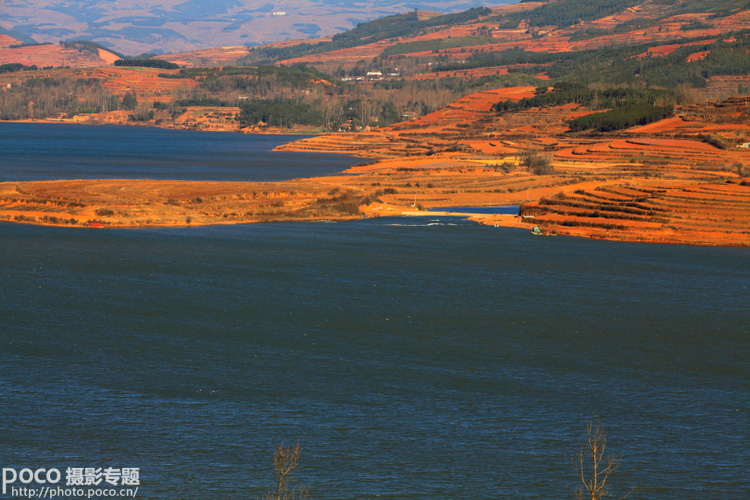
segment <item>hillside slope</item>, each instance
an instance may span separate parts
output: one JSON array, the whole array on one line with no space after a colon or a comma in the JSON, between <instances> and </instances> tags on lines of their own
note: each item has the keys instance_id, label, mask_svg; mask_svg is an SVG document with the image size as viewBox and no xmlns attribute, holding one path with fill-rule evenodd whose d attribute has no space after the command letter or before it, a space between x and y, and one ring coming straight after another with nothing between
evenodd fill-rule
<instances>
[{"instance_id":1,"label":"hillside slope","mask_svg":"<svg viewBox=\"0 0 750 500\"><path fill-rule=\"evenodd\" d=\"M527 2L491 8L477 8L458 13L439 15L423 12L410 12L378 19L331 37L258 47L230 46L194 52L163 55L158 57L186 66L265 64L306 64L351 81L403 79L413 81L435 80L437 85L451 85L450 78L496 80L503 75L515 76L518 84L521 78L577 81L584 84L601 83L608 85L653 86L675 88L679 86L702 89L704 99L719 99L736 95L742 86L750 86L750 60L746 41L750 26L750 6L742 0L610 0L558 0L554 2Z\"/></svg>"},{"instance_id":2,"label":"hillside slope","mask_svg":"<svg viewBox=\"0 0 750 500\"><path fill-rule=\"evenodd\" d=\"M529 65L553 78L571 68L560 67L560 63L568 61L568 65L587 65L591 59L660 58L692 43L695 48L685 54L686 59L695 54L691 63L711 54L710 44L724 40L722 36L750 28L750 9L746 2L677 0L673 2L624 0L611 2L560 0L550 4L531 2L485 10L462 20L449 15L420 22L413 13L380 20L379 31L390 36L374 36L366 24L348 33L335 36L331 43L305 50L299 45L295 51L279 54L279 62L284 64L307 63L330 68L355 64L363 58L378 58L372 61L383 67L398 66L405 74L464 71L468 75L479 68L496 70L523 71L522 65ZM640 50L632 54L626 47L636 47ZM571 52L587 56L570 56ZM543 66L552 66L548 72Z\"/></svg>"},{"instance_id":3,"label":"hillside slope","mask_svg":"<svg viewBox=\"0 0 750 500\"><path fill-rule=\"evenodd\" d=\"M0 10L0 32L27 41L56 43L60 40L92 40L126 54L133 55L154 51L160 53L197 50L226 45L249 45L330 35L355 27L358 23L416 8L450 11L484 3L449 0L384 1L364 0L354 3L331 0L288 0L279 4L262 0L144 0L137 2L118 2L51 0L24 0L12 2L5 2ZM507 3L501 0L494 4Z\"/></svg>"},{"instance_id":4,"label":"hillside slope","mask_svg":"<svg viewBox=\"0 0 750 500\"><path fill-rule=\"evenodd\" d=\"M0 64L21 64L26 66L47 67L71 67L75 68L108 66L119 60L119 56L103 48L72 42L56 44L49 43L39 44L26 44L5 35L0 35Z\"/></svg>"}]
</instances>

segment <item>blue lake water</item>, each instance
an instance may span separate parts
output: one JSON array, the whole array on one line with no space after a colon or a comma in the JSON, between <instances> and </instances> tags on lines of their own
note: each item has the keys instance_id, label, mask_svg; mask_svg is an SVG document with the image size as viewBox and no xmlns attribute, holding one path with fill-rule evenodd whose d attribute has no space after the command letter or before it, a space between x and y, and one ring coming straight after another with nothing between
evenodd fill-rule
<instances>
[{"instance_id":1,"label":"blue lake water","mask_svg":"<svg viewBox=\"0 0 750 500\"><path fill-rule=\"evenodd\" d=\"M525 231L485 227L453 218L430 217L329 223L293 223L141 230L104 230L0 224L0 425L3 467L140 467L139 499L259 498L271 484L271 454L277 444L300 442L304 448L297 476L317 499L478 499L571 499L577 484L572 465L588 418L597 416L609 435L609 448L622 459L610 490L637 499L739 499L748 497L750 382L749 325L750 249L630 244L532 236ZM188 152L200 139L202 156L227 147L223 135L170 132L162 146ZM25 157L1 150L0 177L23 176ZM23 125L36 133L40 157L55 157L56 142L32 125ZM258 151L287 138L232 136ZM157 168L170 178L179 178L183 161ZM307 165L328 168L329 157L306 156ZM87 163L106 173L110 152ZM147 129L117 129L124 138ZM288 154L274 153L283 165Z\"/></svg>"},{"instance_id":2,"label":"blue lake water","mask_svg":"<svg viewBox=\"0 0 750 500\"><path fill-rule=\"evenodd\" d=\"M249 139L244 135L233 133L172 130L147 127L49 124L0 123L0 181L111 178L131 179L136 178L194 180L247 181L272 181L335 174L358 162L350 157L333 154L317 155L314 161L305 153L274 153L270 151L273 147L303 137L299 136L258 135Z\"/></svg>"}]
</instances>

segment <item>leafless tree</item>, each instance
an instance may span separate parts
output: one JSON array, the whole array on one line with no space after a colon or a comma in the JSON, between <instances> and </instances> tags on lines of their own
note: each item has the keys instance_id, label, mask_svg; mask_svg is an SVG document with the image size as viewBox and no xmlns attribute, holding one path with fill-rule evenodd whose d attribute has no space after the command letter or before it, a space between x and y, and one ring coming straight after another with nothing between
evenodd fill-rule
<instances>
[{"instance_id":1,"label":"leafless tree","mask_svg":"<svg viewBox=\"0 0 750 500\"><path fill-rule=\"evenodd\" d=\"M293 472L297 467L302 448L299 442L293 446L279 446L275 451L273 457L273 462L275 481L275 488L270 489L266 495L264 500L305 500L308 496L308 492L307 488L301 486L295 485L291 476Z\"/></svg>"},{"instance_id":2,"label":"leafless tree","mask_svg":"<svg viewBox=\"0 0 750 500\"><path fill-rule=\"evenodd\" d=\"M343 120L343 106L340 99L327 99L322 105L323 118L326 129L332 129Z\"/></svg>"},{"instance_id":3,"label":"leafless tree","mask_svg":"<svg viewBox=\"0 0 750 500\"><path fill-rule=\"evenodd\" d=\"M598 500L609 496L608 484L610 477L619 467L619 459L607 453L607 436L598 422L588 421L587 426L587 435L578 453L577 474L582 484L575 492L576 500Z\"/></svg>"},{"instance_id":4,"label":"leafless tree","mask_svg":"<svg viewBox=\"0 0 750 500\"><path fill-rule=\"evenodd\" d=\"M376 103L370 100L361 100L358 104L356 111L357 112L357 116L360 120L363 126L367 126L376 115L376 109L377 107Z\"/></svg>"}]
</instances>

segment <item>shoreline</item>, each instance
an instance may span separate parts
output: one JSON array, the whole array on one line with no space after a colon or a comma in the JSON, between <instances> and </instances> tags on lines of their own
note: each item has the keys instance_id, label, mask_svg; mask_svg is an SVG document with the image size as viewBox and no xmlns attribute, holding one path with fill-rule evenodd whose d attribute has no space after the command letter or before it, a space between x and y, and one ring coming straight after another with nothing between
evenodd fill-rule
<instances>
[{"instance_id":1,"label":"shoreline","mask_svg":"<svg viewBox=\"0 0 750 500\"><path fill-rule=\"evenodd\" d=\"M233 184L241 189L212 191L201 181L166 181L124 180L106 181L94 180L90 181L33 181L29 183L0 183L0 222L46 226L105 229L183 228L216 225L254 224L268 222L340 222L385 217L456 217L489 227L523 229L531 232L538 221L514 214L472 213L467 206L458 211L433 209L429 210L375 201L357 206L359 213L347 213L332 209L331 203L337 204L336 196L319 198L331 185L319 186L297 205L288 207L287 213L259 213L252 217L247 216L253 209L258 210L258 205L243 195L252 187L259 188L258 183L210 182L217 187L225 188L227 184ZM23 203L22 210L16 211L2 203L9 184L22 184L26 188L35 185L66 184L76 184L78 189L62 188L70 194L79 195L100 183L112 186L118 191L143 184L162 192L161 198L134 204L132 199L121 207L113 204L87 206L81 210L60 211L60 205L69 202L56 195L57 205L48 199L44 205L32 206ZM688 238L678 233L661 231L633 232L612 230L597 232L585 227L560 228L543 225L539 234L545 236L566 236L620 242L702 246L750 247L750 240L732 239L716 232L711 239ZM192 194L198 193L205 197L212 194L219 198L197 208L186 201L175 203L171 197L164 201L164 197L178 195L165 186L169 184L178 190L187 186ZM69 223L72 218L91 216L84 222ZM156 211L138 211L144 206L156 206ZM141 189L141 196L150 197L149 189ZM209 217L206 210L218 210ZM268 182L261 187L269 188ZM33 220L28 214L34 212ZM221 205L228 200L229 205Z\"/></svg>"},{"instance_id":2,"label":"shoreline","mask_svg":"<svg viewBox=\"0 0 750 500\"><path fill-rule=\"evenodd\" d=\"M286 221L346 220L390 216L456 216L487 226L533 229L538 226L542 235L561 235L614 241L750 247L750 234L741 221L750 218L750 185L729 183L719 174L713 183L687 184L682 179L641 179L635 188L620 177L602 178L577 173L580 163L563 163L552 176L533 176L516 161L503 171L496 169L496 159L459 152L441 152L406 156L388 148L393 157L381 153L393 143L390 130L319 135L278 145L273 151L340 154L369 159L333 175L272 182L196 181L134 179L107 179L0 182L0 221L66 227L115 228L182 227ZM669 192L678 197L694 196L699 204L702 196L725 201L700 228L681 212L664 212L663 194ZM494 207L512 205L522 207L521 215L475 213L463 207ZM589 216L574 207L580 197L601 197L600 208L593 205ZM632 205L649 205L660 217L633 215ZM594 192L619 192L610 202ZM73 123L43 120L9 122L65 124ZM622 212L609 213L611 203L620 203ZM440 210L444 207L462 207L460 211Z\"/></svg>"},{"instance_id":3,"label":"shoreline","mask_svg":"<svg viewBox=\"0 0 750 500\"><path fill-rule=\"evenodd\" d=\"M523 227L513 219L519 219L517 215L475 213L468 211L429 210L386 203L379 199L386 194L383 190L369 191L341 190L337 177L270 182L198 181L176 181L136 179L107 179L0 182L0 221L26 224L65 227L106 228L186 227L289 221L341 221L380 217L408 217L453 216L467 219L502 218L502 226ZM342 182L353 177L342 177Z\"/></svg>"},{"instance_id":4,"label":"shoreline","mask_svg":"<svg viewBox=\"0 0 750 500\"><path fill-rule=\"evenodd\" d=\"M731 248L750 248L750 242L722 242L706 241L698 242L676 237L671 238L665 235L650 237L630 234L610 235L574 233L551 231L536 233L532 231L534 227L518 216L509 214L489 214L462 212L423 211L389 209L376 215L328 217L324 218L281 218L269 220L252 220L216 221L201 223L182 223L176 222L125 224L87 224L75 225L36 221L20 221L0 218L0 223L19 224L35 226L76 228L83 229L120 229L129 230L150 229L191 228L215 226L243 225L282 222L309 223L321 223L344 222L377 218L398 217L410 218L415 217L455 217L481 225L496 228L520 229L539 236L559 236L625 243L700 246L707 246Z\"/></svg>"},{"instance_id":5,"label":"shoreline","mask_svg":"<svg viewBox=\"0 0 750 500\"><path fill-rule=\"evenodd\" d=\"M338 133L323 131L319 129L306 129L300 128L292 129L253 127L246 128L232 127L205 128L176 124L162 124L146 122L118 121L111 121L95 119L88 115L75 115L79 116L88 116L90 119L60 118L26 119L18 120L4 120L0 119L0 123L48 124L61 125L111 126L156 128L167 130L178 130L198 132L215 132L234 133L246 135L279 135L302 136L316 136Z\"/></svg>"}]
</instances>

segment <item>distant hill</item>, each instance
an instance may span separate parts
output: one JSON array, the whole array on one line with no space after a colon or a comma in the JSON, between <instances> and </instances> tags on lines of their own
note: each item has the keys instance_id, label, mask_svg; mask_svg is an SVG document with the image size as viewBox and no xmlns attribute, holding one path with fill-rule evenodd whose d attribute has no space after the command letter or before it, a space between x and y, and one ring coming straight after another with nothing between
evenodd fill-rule
<instances>
[{"instance_id":1,"label":"distant hill","mask_svg":"<svg viewBox=\"0 0 750 500\"><path fill-rule=\"evenodd\" d=\"M306 64L344 80L436 80L436 91L444 88L453 92L462 85L450 80L475 81L486 89L502 80L502 85L568 80L587 85L596 84L702 89L704 96L727 97L750 85L750 60L747 47L750 30L750 8L746 0L586 0L526 1L490 8L477 6L461 12L442 13L431 10L411 10L356 24L355 28L326 37L306 37L254 47L241 43L251 21L264 19L265 27L285 22L289 16L304 16L307 10L283 10L236 0L206 3L202 0L166 4L144 11L146 3L123 18L123 2L73 2L54 4L35 1L15 3L0 13L0 17L7 26L0 34L0 63L42 67L53 66L86 67L111 65L120 55L94 42L61 42L32 43L11 34L34 31L27 25L9 25L6 20L33 4L40 8L41 16L55 14L60 25L103 35L105 43L132 41L133 32L126 23L156 30L154 19L170 19L157 27L161 29L173 22L187 30L200 26L190 19L201 17L204 25L210 20L214 28L230 19L240 19L238 12L254 12L239 29L221 29L230 44L156 56L184 67L272 64ZM351 7L333 5L335 0L325 0L314 8L325 6L331 16L351 15ZM138 50L161 52L167 45L146 36ZM384 3L371 12L405 7L401 2ZM433 2L429 4L448 10L455 2ZM46 35L71 35L45 26ZM209 27L200 44L210 43Z\"/></svg>"},{"instance_id":2,"label":"distant hill","mask_svg":"<svg viewBox=\"0 0 750 500\"><path fill-rule=\"evenodd\" d=\"M437 16L412 12L380 18L324 40L302 41L292 45L235 49L216 49L210 54L174 54L161 57L185 65L206 65L215 62L239 64L273 63L289 65L302 63L311 65L340 77L363 78L367 73L421 80L457 77L464 79L487 78L510 74L524 75L553 81L563 79L589 84L598 82L619 85L704 88L715 84L721 86L726 78L747 82L750 69L747 38L750 33L750 4L745 0L558 0L554 2L526 2L494 8L474 8L463 12Z\"/></svg>"},{"instance_id":3,"label":"distant hill","mask_svg":"<svg viewBox=\"0 0 750 500\"><path fill-rule=\"evenodd\" d=\"M75 41L55 43L24 43L5 35L0 35L0 64L21 64L25 66L35 66L40 68L49 67L98 67L110 65L121 58L119 54L113 52L94 42L82 41Z\"/></svg>"},{"instance_id":4,"label":"distant hill","mask_svg":"<svg viewBox=\"0 0 750 500\"><path fill-rule=\"evenodd\" d=\"M397 13L418 9L432 9L444 12L456 11L485 4L500 5L518 0L362 0L355 3L341 0L288 0L280 4L261 0L144 0L138 2L123 0L102 1L96 0L17 0L13 2L4 2L0 11L0 32L26 43L84 39L98 42L126 54L135 55L150 52L165 53L195 50L227 45L255 45L280 41L333 35L351 29L359 23Z\"/></svg>"}]
</instances>

